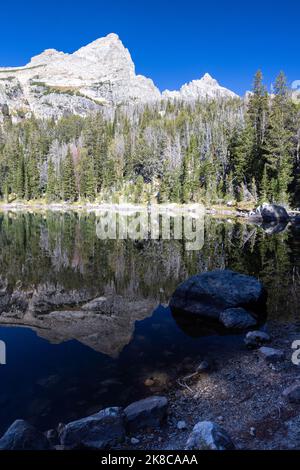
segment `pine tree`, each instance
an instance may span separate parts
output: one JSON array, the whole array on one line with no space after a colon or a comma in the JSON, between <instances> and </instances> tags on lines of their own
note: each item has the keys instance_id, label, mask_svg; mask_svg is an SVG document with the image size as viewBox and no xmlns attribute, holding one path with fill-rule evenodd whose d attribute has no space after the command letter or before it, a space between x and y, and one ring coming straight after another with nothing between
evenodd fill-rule
<instances>
[{"instance_id":1,"label":"pine tree","mask_svg":"<svg viewBox=\"0 0 300 470\"><path fill-rule=\"evenodd\" d=\"M294 146L293 141L294 132L291 128L292 125L291 120L292 109L284 74L281 72L276 79L275 88L275 96L272 103L271 112L266 137L266 141L264 147L264 156L268 166L268 176L271 181L271 199L280 203L288 203L289 199L288 190L290 184L292 180L292 170Z\"/></svg>"},{"instance_id":2,"label":"pine tree","mask_svg":"<svg viewBox=\"0 0 300 470\"><path fill-rule=\"evenodd\" d=\"M180 175L180 171L178 170L173 170L172 174L171 175L171 184L169 194L169 198L170 202L177 203L179 203L181 198L181 188Z\"/></svg>"},{"instance_id":3,"label":"pine tree","mask_svg":"<svg viewBox=\"0 0 300 470\"><path fill-rule=\"evenodd\" d=\"M188 203L197 199L197 195L200 185L200 162L198 146L198 142L195 136L192 136L190 143L183 159L182 168L182 203Z\"/></svg>"},{"instance_id":4,"label":"pine tree","mask_svg":"<svg viewBox=\"0 0 300 470\"><path fill-rule=\"evenodd\" d=\"M40 191L39 193L40 186L40 178L39 171L37 163L36 154L31 154L28 158L26 163L25 174L25 196L27 200L39 198Z\"/></svg>"},{"instance_id":5,"label":"pine tree","mask_svg":"<svg viewBox=\"0 0 300 470\"><path fill-rule=\"evenodd\" d=\"M142 199L143 192L144 186L144 181L142 176L140 175L139 175L136 180L134 195L134 201L135 203L139 203L143 202Z\"/></svg>"},{"instance_id":6,"label":"pine tree","mask_svg":"<svg viewBox=\"0 0 300 470\"><path fill-rule=\"evenodd\" d=\"M15 185L15 191L19 199L23 199L25 194L25 169L24 158L22 153L20 153L18 157L17 164L16 172Z\"/></svg>"},{"instance_id":7,"label":"pine tree","mask_svg":"<svg viewBox=\"0 0 300 470\"><path fill-rule=\"evenodd\" d=\"M80 155L80 166L79 170L80 190L80 196L87 199L92 200L95 198L96 186L95 173L94 162L92 157L88 155L86 149L82 149Z\"/></svg>"},{"instance_id":8,"label":"pine tree","mask_svg":"<svg viewBox=\"0 0 300 470\"><path fill-rule=\"evenodd\" d=\"M75 177L74 166L71 151L69 147L67 154L63 163L63 196L65 201L75 201L77 198L77 191Z\"/></svg>"},{"instance_id":9,"label":"pine tree","mask_svg":"<svg viewBox=\"0 0 300 470\"><path fill-rule=\"evenodd\" d=\"M251 183L251 195L254 201L257 202L258 198L258 195L256 182L255 177L253 177Z\"/></svg>"},{"instance_id":10,"label":"pine tree","mask_svg":"<svg viewBox=\"0 0 300 470\"><path fill-rule=\"evenodd\" d=\"M269 106L269 100L267 91L263 83L263 77L262 72L258 70L254 78L253 92L250 97L249 101L247 114L254 132L252 153L250 165L249 164L250 172L256 179L256 181L260 181L262 174L264 165L263 150L268 120Z\"/></svg>"},{"instance_id":11,"label":"pine tree","mask_svg":"<svg viewBox=\"0 0 300 470\"><path fill-rule=\"evenodd\" d=\"M253 157L255 136L254 129L248 116L246 116L246 122L245 127L241 130L237 130L234 135L229 148L230 167L234 177L233 183L235 190L235 194L240 198L240 190L243 185L251 184L253 174L251 170L252 161Z\"/></svg>"},{"instance_id":12,"label":"pine tree","mask_svg":"<svg viewBox=\"0 0 300 470\"><path fill-rule=\"evenodd\" d=\"M264 203L269 202L269 198L270 184L268 178L267 164L265 164L264 167L261 183L261 186L259 199L260 203Z\"/></svg>"},{"instance_id":13,"label":"pine tree","mask_svg":"<svg viewBox=\"0 0 300 470\"><path fill-rule=\"evenodd\" d=\"M57 181L55 170L52 160L50 159L49 164L48 162L47 181L47 185L46 196L48 201L54 201L56 200L58 196L58 192Z\"/></svg>"}]
</instances>

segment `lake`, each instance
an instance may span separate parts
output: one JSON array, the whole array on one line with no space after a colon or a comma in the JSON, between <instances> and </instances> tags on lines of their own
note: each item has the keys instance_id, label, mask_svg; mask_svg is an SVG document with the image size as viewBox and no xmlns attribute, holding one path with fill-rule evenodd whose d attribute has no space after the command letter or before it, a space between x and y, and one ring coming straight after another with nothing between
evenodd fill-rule
<instances>
[{"instance_id":1,"label":"lake","mask_svg":"<svg viewBox=\"0 0 300 470\"><path fill-rule=\"evenodd\" d=\"M221 268L227 268L258 277L264 284L268 292L268 318L274 321L297 321L300 292L300 230L295 227L261 227L234 220L220 220L206 216L204 223L204 244L200 249L188 250L185 240L103 240L97 234L97 214L48 212L42 213L7 212L0 214L0 339L6 344L6 365L0 365L0 407L1 411L0 428L1 433L17 418L27 419L44 431L58 424L82 417L112 405L124 405L154 393L164 393L181 376L187 373L194 361L217 355L230 355L243 346L243 335L219 334L206 327L196 329L184 327L169 311L168 302L177 285L195 273ZM109 298L105 311L90 313L83 306L96 299Z\"/></svg>"}]
</instances>

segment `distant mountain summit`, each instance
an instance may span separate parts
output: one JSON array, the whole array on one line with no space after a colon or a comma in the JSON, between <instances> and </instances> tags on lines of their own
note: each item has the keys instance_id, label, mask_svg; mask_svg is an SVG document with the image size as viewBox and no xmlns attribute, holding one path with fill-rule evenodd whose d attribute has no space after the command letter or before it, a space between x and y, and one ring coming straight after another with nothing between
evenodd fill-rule
<instances>
[{"instance_id":1,"label":"distant mountain summit","mask_svg":"<svg viewBox=\"0 0 300 470\"><path fill-rule=\"evenodd\" d=\"M179 91L171 91L167 90L163 93L163 97L169 99L176 99L186 101L191 101L201 99L235 98L239 97L235 93L219 85L220 84L207 73L199 80L194 80L187 84L183 85Z\"/></svg>"},{"instance_id":2,"label":"distant mountain summit","mask_svg":"<svg viewBox=\"0 0 300 470\"><path fill-rule=\"evenodd\" d=\"M10 114L15 121L32 114L41 118L56 118L70 114L87 115L106 106L110 107L124 104L157 102L162 99L196 100L200 99L227 98L238 97L233 92L222 87L209 74L205 74L202 78L185 85L178 91L166 91L161 94L151 79L136 74L135 67L130 54L116 34L112 33L107 36L96 40L71 54L49 49L32 58L28 64L22 67L10 67L0 68L0 114Z\"/></svg>"}]
</instances>

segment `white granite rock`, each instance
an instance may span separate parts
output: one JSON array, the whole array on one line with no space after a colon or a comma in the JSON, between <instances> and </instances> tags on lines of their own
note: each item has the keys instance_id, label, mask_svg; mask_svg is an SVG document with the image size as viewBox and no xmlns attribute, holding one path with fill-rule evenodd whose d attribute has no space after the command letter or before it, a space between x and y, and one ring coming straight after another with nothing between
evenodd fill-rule
<instances>
[{"instance_id":1,"label":"white granite rock","mask_svg":"<svg viewBox=\"0 0 300 470\"><path fill-rule=\"evenodd\" d=\"M208 99L235 98L239 97L233 92L219 85L220 84L207 73L199 80L194 80L187 84L183 85L179 91L172 91L166 90L163 94L163 98L168 99L188 101L193 101L201 99Z\"/></svg>"},{"instance_id":2,"label":"white granite rock","mask_svg":"<svg viewBox=\"0 0 300 470\"><path fill-rule=\"evenodd\" d=\"M112 107L122 104L151 103L166 99L178 99L188 101L202 99L232 98L237 97L233 92L222 87L208 73L200 80L196 80L183 86L180 91L169 92L165 91L162 95L151 79L136 74L135 67L130 54L117 35L112 33L105 37L96 40L71 54L49 49L32 58L28 64L22 67L10 67L0 68L0 122L7 114L7 110L2 107L8 106L9 114L15 122L32 114L40 118L57 118L70 114L85 116L104 107Z\"/></svg>"}]
</instances>

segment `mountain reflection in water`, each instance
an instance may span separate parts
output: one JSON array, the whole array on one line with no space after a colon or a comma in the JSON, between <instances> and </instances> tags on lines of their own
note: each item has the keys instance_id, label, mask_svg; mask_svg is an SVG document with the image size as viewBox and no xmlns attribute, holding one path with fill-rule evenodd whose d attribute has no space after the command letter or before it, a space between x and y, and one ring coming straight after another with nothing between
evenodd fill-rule
<instances>
[{"instance_id":1,"label":"mountain reflection in water","mask_svg":"<svg viewBox=\"0 0 300 470\"><path fill-rule=\"evenodd\" d=\"M229 355L242 346L242 336L220 336L209 330L201 329L192 337L187 329L182 330L165 305L179 283L195 273L224 267L259 277L269 292L268 316L274 320L295 320L300 296L300 232L295 228L262 228L246 224L205 218L205 245L201 251L186 251L184 241L161 241L99 240L96 235L96 216L72 213L54 214L9 213L0 215L0 338L7 344L7 365L0 367L1 384L0 401L1 408L0 431L4 430L14 419L25 418L45 429L64 421L87 415L108 405L124 405L151 393L162 392L194 361L216 354Z\"/></svg>"}]
</instances>

